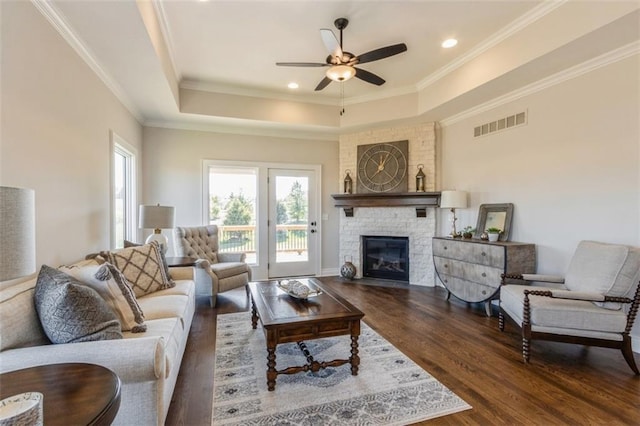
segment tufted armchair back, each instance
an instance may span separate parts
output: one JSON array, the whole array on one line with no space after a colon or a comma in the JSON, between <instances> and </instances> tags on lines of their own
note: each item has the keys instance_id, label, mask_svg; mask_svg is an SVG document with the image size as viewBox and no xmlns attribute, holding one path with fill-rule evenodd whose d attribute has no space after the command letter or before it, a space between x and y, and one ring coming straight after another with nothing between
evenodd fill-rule
<instances>
[{"instance_id":1,"label":"tufted armchair back","mask_svg":"<svg viewBox=\"0 0 640 426\"><path fill-rule=\"evenodd\" d=\"M215 225L208 226L188 227L178 227L174 228L174 242L177 256L182 257L188 257L208 260L211 264L218 263L217 255L218 249L218 227Z\"/></svg>"}]
</instances>

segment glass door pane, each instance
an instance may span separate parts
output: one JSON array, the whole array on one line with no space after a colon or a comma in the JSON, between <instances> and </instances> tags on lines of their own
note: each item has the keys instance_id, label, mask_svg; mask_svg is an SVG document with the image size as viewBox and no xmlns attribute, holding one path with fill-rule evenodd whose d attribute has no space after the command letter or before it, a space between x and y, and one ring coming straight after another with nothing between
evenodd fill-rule
<instances>
[{"instance_id":1,"label":"glass door pane","mask_svg":"<svg viewBox=\"0 0 640 426\"><path fill-rule=\"evenodd\" d=\"M219 246L220 252L246 252L246 263L255 264L257 259L256 228L257 210L256 205L257 183L257 169L251 168L215 166L209 168L209 218L208 223L218 225Z\"/></svg>"}]
</instances>

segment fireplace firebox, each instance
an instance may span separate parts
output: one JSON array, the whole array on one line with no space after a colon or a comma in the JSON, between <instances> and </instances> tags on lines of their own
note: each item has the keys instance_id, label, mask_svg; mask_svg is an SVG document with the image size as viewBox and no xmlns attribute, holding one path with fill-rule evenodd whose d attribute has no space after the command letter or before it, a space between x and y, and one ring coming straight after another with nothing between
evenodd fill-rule
<instances>
[{"instance_id":1,"label":"fireplace firebox","mask_svg":"<svg viewBox=\"0 0 640 426\"><path fill-rule=\"evenodd\" d=\"M370 236L362 236L363 258L362 266L363 268L362 277L367 277L392 280L409 282L409 241L408 237Z\"/></svg>"}]
</instances>

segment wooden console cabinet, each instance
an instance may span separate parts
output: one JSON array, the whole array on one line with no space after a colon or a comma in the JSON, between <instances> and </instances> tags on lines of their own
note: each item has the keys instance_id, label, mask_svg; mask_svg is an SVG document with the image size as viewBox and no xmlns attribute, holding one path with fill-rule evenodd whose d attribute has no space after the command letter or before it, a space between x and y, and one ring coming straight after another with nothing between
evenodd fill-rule
<instances>
[{"instance_id":1,"label":"wooden console cabinet","mask_svg":"<svg viewBox=\"0 0 640 426\"><path fill-rule=\"evenodd\" d=\"M432 243L433 258L436 271L439 278L449 293L466 302L485 302L486 315L491 316L491 300L498 298L502 273L512 274L535 273L536 267L536 253L534 244L511 242L491 242L475 239L465 239L438 237L434 237Z\"/></svg>"}]
</instances>

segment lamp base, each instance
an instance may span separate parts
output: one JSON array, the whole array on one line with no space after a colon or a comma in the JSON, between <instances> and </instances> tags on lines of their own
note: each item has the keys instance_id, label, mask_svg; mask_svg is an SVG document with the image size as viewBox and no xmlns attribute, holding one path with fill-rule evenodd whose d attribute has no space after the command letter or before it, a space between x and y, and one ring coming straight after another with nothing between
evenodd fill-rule
<instances>
[{"instance_id":1,"label":"lamp base","mask_svg":"<svg viewBox=\"0 0 640 426\"><path fill-rule=\"evenodd\" d=\"M163 254L165 254L166 255L168 247L168 238L162 234L160 229L156 229L153 234L149 235L149 237L145 241L147 245L153 241L157 241Z\"/></svg>"},{"instance_id":2,"label":"lamp base","mask_svg":"<svg viewBox=\"0 0 640 426\"><path fill-rule=\"evenodd\" d=\"M457 231L456 228L456 223L457 219L455 211L455 208L451 208L450 212L451 216L450 220L452 226L451 230L451 234L448 236L452 238L457 238L461 236Z\"/></svg>"}]
</instances>

